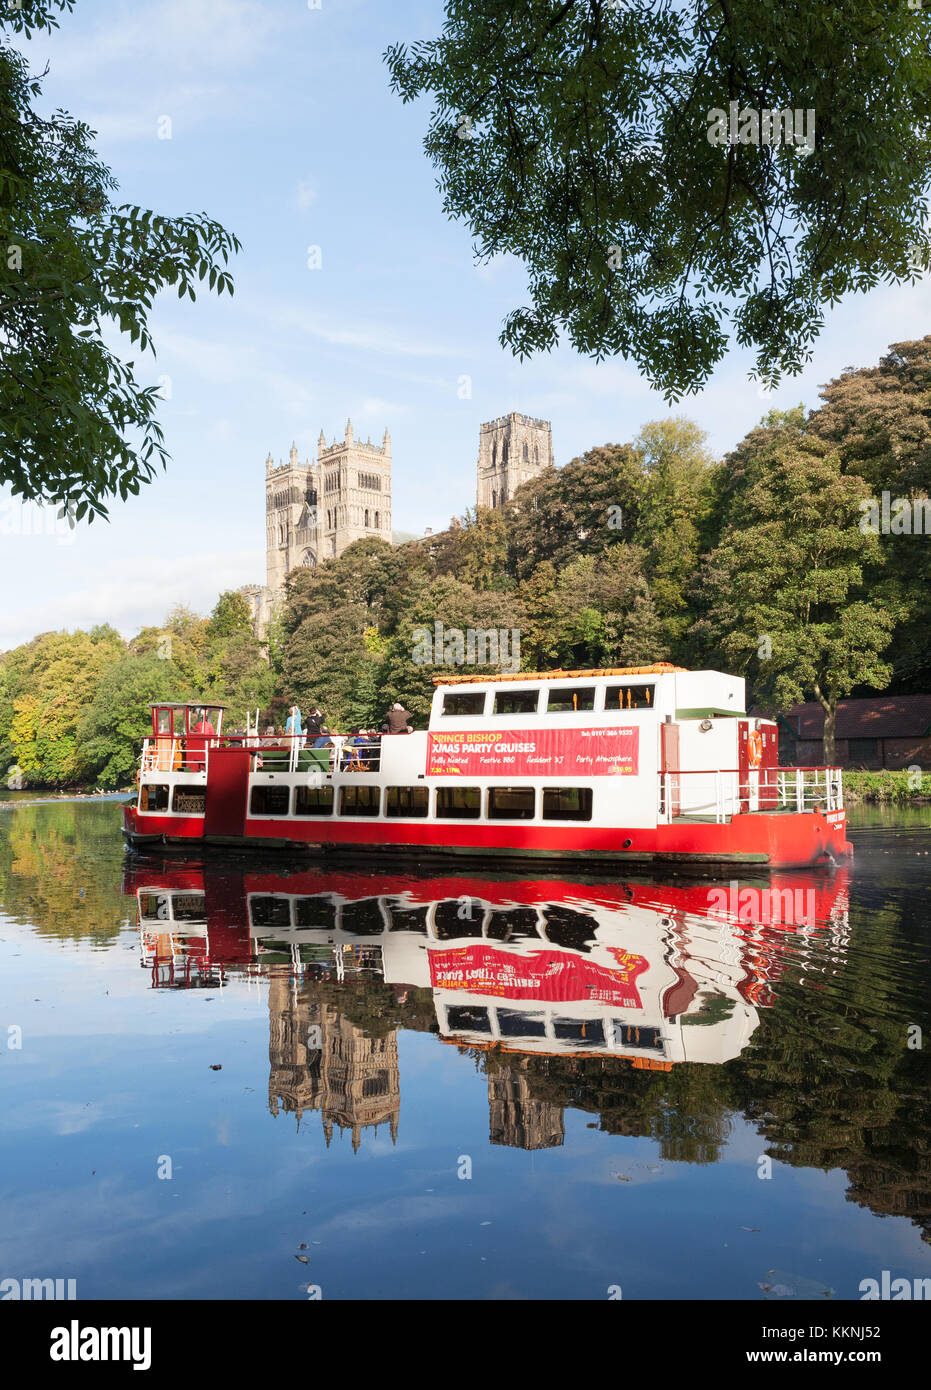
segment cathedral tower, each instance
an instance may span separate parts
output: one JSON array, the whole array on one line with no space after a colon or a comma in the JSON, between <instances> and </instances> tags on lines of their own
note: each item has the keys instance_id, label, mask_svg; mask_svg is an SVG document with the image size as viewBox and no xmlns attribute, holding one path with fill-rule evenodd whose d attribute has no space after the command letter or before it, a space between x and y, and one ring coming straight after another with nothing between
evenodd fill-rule
<instances>
[{"instance_id":1,"label":"cathedral tower","mask_svg":"<svg viewBox=\"0 0 931 1390\"><path fill-rule=\"evenodd\" d=\"M477 506L495 508L503 507L521 484L536 476L544 469L554 465L550 422L512 412L506 416L481 425L478 463Z\"/></svg>"},{"instance_id":2,"label":"cathedral tower","mask_svg":"<svg viewBox=\"0 0 931 1390\"><path fill-rule=\"evenodd\" d=\"M352 542L367 536L378 536L390 543L392 539L391 500L391 442L386 428L381 445L356 439L351 421L347 421L344 439L327 445L323 431L319 435L316 461L301 460L293 443L286 463L275 464L270 453L266 460L266 586L246 586L242 591L254 607L257 631L263 635L275 605L283 596L286 576L298 566L315 566L319 560L340 555Z\"/></svg>"},{"instance_id":3,"label":"cathedral tower","mask_svg":"<svg viewBox=\"0 0 931 1390\"><path fill-rule=\"evenodd\" d=\"M356 440L351 421L347 421L344 439L327 446L322 431L318 444L317 470L319 481L318 513L319 559L340 555L354 541L373 535L391 543L391 449L389 432L385 430L381 446Z\"/></svg>"}]
</instances>

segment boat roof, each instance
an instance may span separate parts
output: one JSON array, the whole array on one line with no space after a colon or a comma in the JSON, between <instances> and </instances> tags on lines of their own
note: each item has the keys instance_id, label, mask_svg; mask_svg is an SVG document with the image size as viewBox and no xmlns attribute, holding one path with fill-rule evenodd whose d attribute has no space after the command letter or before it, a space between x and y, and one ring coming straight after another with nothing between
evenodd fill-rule
<instances>
[{"instance_id":1,"label":"boat roof","mask_svg":"<svg viewBox=\"0 0 931 1390\"><path fill-rule=\"evenodd\" d=\"M434 676L433 681L435 686L475 683L485 683L505 681L547 681L586 678L679 673L688 669L669 663L662 662L647 665L613 668L566 670L559 669L546 672L501 673L486 675L452 676Z\"/></svg>"}]
</instances>

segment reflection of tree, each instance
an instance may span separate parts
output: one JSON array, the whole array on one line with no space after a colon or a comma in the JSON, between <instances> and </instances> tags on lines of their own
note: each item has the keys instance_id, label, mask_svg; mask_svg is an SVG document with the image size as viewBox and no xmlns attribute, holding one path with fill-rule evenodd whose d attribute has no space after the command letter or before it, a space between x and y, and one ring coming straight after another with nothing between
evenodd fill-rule
<instances>
[{"instance_id":1,"label":"reflection of tree","mask_svg":"<svg viewBox=\"0 0 931 1390\"><path fill-rule=\"evenodd\" d=\"M29 923L40 935L74 938L89 937L105 943L114 940L126 915L120 891L120 869L123 851L119 828L119 809L115 803L48 802L37 806L19 806L0 811L0 908L9 917Z\"/></svg>"}]
</instances>

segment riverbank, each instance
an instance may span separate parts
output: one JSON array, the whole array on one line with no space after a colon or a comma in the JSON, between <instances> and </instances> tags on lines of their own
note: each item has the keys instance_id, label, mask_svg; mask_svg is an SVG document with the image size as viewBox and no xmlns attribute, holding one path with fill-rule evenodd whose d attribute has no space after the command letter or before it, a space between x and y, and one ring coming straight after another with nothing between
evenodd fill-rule
<instances>
[{"instance_id":1,"label":"riverbank","mask_svg":"<svg viewBox=\"0 0 931 1390\"><path fill-rule=\"evenodd\" d=\"M905 769L871 771L850 769L843 772L844 801L848 807L862 803L878 803L902 805L919 805L931 803L931 775Z\"/></svg>"}]
</instances>

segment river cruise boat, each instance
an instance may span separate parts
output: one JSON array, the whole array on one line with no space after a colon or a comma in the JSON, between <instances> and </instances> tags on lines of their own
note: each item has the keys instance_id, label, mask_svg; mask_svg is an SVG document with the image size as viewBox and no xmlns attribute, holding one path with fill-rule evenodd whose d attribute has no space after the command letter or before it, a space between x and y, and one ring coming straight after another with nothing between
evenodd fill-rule
<instances>
[{"instance_id":1,"label":"river cruise boat","mask_svg":"<svg viewBox=\"0 0 931 1390\"><path fill-rule=\"evenodd\" d=\"M616 669L473 677L436 677L428 730L390 735L360 743L338 737L311 747L304 738L222 734L222 708L161 703L152 707L152 736L143 744L137 800L123 808L124 835L133 847L251 846L321 854L394 855L417 861L456 854L482 860L564 860L591 867L608 864L707 866L741 863L778 867L829 866L849 856L840 768L779 767L777 724L746 714L744 679L712 671L689 671L666 664Z\"/></svg>"}]
</instances>

